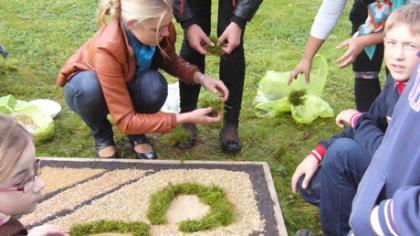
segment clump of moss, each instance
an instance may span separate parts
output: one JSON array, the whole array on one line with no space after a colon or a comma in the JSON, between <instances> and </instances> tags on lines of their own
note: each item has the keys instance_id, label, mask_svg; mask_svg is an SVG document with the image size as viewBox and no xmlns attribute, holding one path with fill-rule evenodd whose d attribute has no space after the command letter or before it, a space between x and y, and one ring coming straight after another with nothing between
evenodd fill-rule
<instances>
[{"instance_id":1,"label":"clump of moss","mask_svg":"<svg viewBox=\"0 0 420 236\"><path fill-rule=\"evenodd\" d=\"M224 109L224 103L222 99L211 94L212 95L203 96L200 100L200 107L204 108L211 107L213 108L213 110L209 115L213 117L215 117L220 114L221 115L223 115Z\"/></svg>"},{"instance_id":2,"label":"clump of moss","mask_svg":"<svg viewBox=\"0 0 420 236\"><path fill-rule=\"evenodd\" d=\"M224 50L223 52L222 45L216 40L218 39L212 36L211 35L210 39L214 44L214 46L208 45L205 46L205 49L213 55L221 57L224 55Z\"/></svg>"},{"instance_id":3,"label":"clump of moss","mask_svg":"<svg viewBox=\"0 0 420 236\"><path fill-rule=\"evenodd\" d=\"M175 147L181 143L184 143L188 141L190 135L189 135L188 131L183 128L179 127L177 127L168 134L166 135L165 140L171 145Z\"/></svg>"},{"instance_id":4,"label":"clump of moss","mask_svg":"<svg viewBox=\"0 0 420 236\"><path fill-rule=\"evenodd\" d=\"M121 221L105 220L101 220L99 221L95 221L90 223L75 225L70 230L70 236L86 236L95 234L106 233L130 233L134 236L150 236L150 227L146 224L142 222L129 222L129 223Z\"/></svg>"},{"instance_id":5,"label":"clump of moss","mask_svg":"<svg viewBox=\"0 0 420 236\"><path fill-rule=\"evenodd\" d=\"M231 203L222 189L216 186L207 186L189 182L173 185L171 184L160 191L153 194L150 199L150 203L147 215L151 223L157 225L161 225L167 223L166 215L172 201L179 195L187 195L192 194L197 195L200 200L205 204L209 205L210 209L208 214L199 220L188 220L180 222L179 230L183 232L194 232L212 229L221 226L226 226L230 224L234 221L234 206L232 202Z\"/></svg>"},{"instance_id":6,"label":"clump of moss","mask_svg":"<svg viewBox=\"0 0 420 236\"><path fill-rule=\"evenodd\" d=\"M288 101L294 106L298 106L303 104L305 99L306 91L307 90L295 90L291 92L288 97Z\"/></svg>"}]
</instances>

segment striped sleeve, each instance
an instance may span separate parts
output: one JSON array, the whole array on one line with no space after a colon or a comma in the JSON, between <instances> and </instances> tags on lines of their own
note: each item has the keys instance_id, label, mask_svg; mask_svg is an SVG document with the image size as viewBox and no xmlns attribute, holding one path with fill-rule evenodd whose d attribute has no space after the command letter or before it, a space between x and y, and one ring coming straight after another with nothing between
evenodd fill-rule
<instances>
[{"instance_id":1,"label":"striped sleeve","mask_svg":"<svg viewBox=\"0 0 420 236\"><path fill-rule=\"evenodd\" d=\"M391 236L395 236L399 235L399 234L396 228L395 221L393 213L393 203L392 198L388 200L382 201L379 206L378 213L379 224L381 228L383 233L387 236L389 235Z\"/></svg>"},{"instance_id":2,"label":"striped sleeve","mask_svg":"<svg viewBox=\"0 0 420 236\"><path fill-rule=\"evenodd\" d=\"M311 155L320 162L322 161L324 157L326 152L326 148L323 145L319 144L318 145L318 146L310 152L310 156Z\"/></svg>"}]
</instances>

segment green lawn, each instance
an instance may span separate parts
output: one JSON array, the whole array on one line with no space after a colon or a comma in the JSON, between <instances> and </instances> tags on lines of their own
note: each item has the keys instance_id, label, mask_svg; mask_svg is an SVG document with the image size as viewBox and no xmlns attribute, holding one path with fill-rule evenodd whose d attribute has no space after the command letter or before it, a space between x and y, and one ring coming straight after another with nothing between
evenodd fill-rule
<instances>
[{"instance_id":1,"label":"green lawn","mask_svg":"<svg viewBox=\"0 0 420 236\"><path fill-rule=\"evenodd\" d=\"M311 125L296 125L289 114L279 119L262 119L255 116L251 105L256 94L258 82L267 70L290 71L300 58L314 16L322 0L313 1L301 0L290 1L284 0L265 0L251 23L247 26L245 43L247 63L246 80L241 116L240 133L243 149L239 155L233 156L223 154L220 150L217 126L200 127L200 141L197 147L189 151L180 151L172 147L159 135L153 135L156 141L156 149L160 157L165 159L208 160L266 161L270 165L285 220L290 234L302 227L318 231L317 209L308 205L290 191L290 179L295 167L317 143L321 139L326 138L338 131L332 119L317 120ZM0 0L0 41L11 54L7 61L0 59L0 96L11 94L20 99L48 98L58 101L63 107L61 115L56 121L56 134L53 140L37 145L37 156L94 157L93 141L86 126L82 122L66 105L63 98L63 89L55 87L55 78L59 69L70 55L95 32L96 28L94 20L96 1L78 0ZM330 103L336 113L344 108L353 107L353 84L350 68L339 70L334 61L342 53L335 50L335 46L349 35L348 8L330 39L320 52L327 58L329 65L329 74L323 98ZM117 132L116 138L119 149L124 157L133 158L130 148L123 135ZM216 77L218 68L216 58L209 58L208 72ZM178 26L178 46L182 38L181 30Z\"/></svg>"}]
</instances>

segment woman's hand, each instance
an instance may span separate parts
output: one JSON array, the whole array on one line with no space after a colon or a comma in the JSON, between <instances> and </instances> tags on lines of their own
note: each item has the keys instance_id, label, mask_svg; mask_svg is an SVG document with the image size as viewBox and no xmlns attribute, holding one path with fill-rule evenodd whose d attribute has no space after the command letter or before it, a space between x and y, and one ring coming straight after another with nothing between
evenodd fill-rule
<instances>
[{"instance_id":1,"label":"woman's hand","mask_svg":"<svg viewBox=\"0 0 420 236\"><path fill-rule=\"evenodd\" d=\"M223 100L225 103L227 100L229 95L229 91L225 85L221 80L217 80L210 77L199 72L194 73L194 80L197 84L201 84L204 87L209 90L213 93L219 92L221 96L220 96Z\"/></svg>"},{"instance_id":2,"label":"woman's hand","mask_svg":"<svg viewBox=\"0 0 420 236\"><path fill-rule=\"evenodd\" d=\"M351 64L355 61L357 57L363 50L365 46L360 38L356 36L356 37L348 39L340 43L336 48L337 49L341 49L347 47L347 51L339 58L336 61L339 65L340 68L344 68Z\"/></svg>"},{"instance_id":3,"label":"woman's hand","mask_svg":"<svg viewBox=\"0 0 420 236\"><path fill-rule=\"evenodd\" d=\"M293 80L297 79L297 76L300 74L304 74L305 81L308 83L310 82L310 74L312 65L312 61L311 60L307 60L303 58L293 70L290 75L289 77L288 84L289 85L291 84Z\"/></svg>"},{"instance_id":4,"label":"woman's hand","mask_svg":"<svg viewBox=\"0 0 420 236\"><path fill-rule=\"evenodd\" d=\"M29 231L28 236L69 236L69 233L63 228L57 226L49 225L44 225L33 228Z\"/></svg>"},{"instance_id":5,"label":"woman's hand","mask_svg":"<svg viewBox=\"0 0 420 236\"><path fill-rule=\"evenodd\" d=\"M344 124L347 123L349 126L350 124L351 119L355 114L360 113L357 110L353 109L346 109L348 110L344 110L339 113L336 118L336 123L340 128L344 128Z\"/></svg>"},{"instance_id":6,"label":"woman's hand","mask_svg":"<svg viewBox=\"0 0 420 236\"><path fill-rule=\"evenodd\" d=\"M190 46L198 52L203 55L210 55L210 53L205 49L204 45L209 45L214 46L214 44L210 39L204 32L201 27L196 24L193 24L186 29L188 39Z\"/></svg>"},{"instance_id":7,"label":"woman's hand","mask_svg":"<svg viewBox=\"0 0 420 236\"><path fill-rule=\"evenodd\" d=\"M225 45L223 46L223 51L227 54L229 54L240 44L241 36L242 31L238 24L234 22L231 22L226 28L225 30L219 38L217 42L221 45ZM225 46L226 41L227 43Z\"/></svg>"},{"instance_id":8,"label":"woman's hand","mask_svg":"<svg viewBox=\"0 0 420 236\"><path fill-rule=\"evenodd\" d=\"M313 176L316 172L318 168L319 164L317 159L311 154L309 154L297 167L293 175L291 180L291 184L292 192L295 193L297 192L297 186L298 182L301 177L301 176L305 175L304 179L302 183L302 187L305 189L307 188Z\"/></svg>"},{"instance_id":9,"label":"woman's hand","mask_svg":"<svg viewBox=\"0 0 420 236\"><path fill-rule=\"evenodd\" d=\"M207 108L201 108L194 110L190 112L183 113L176 115L176 118L177 124L189 123L200 124L205 124L205 125L213 123L218 122L221 120L221 116L219 113L216 117L210 116L210 114L213 110L213 108L209 107Z\"/></svg>"}]
</instances>

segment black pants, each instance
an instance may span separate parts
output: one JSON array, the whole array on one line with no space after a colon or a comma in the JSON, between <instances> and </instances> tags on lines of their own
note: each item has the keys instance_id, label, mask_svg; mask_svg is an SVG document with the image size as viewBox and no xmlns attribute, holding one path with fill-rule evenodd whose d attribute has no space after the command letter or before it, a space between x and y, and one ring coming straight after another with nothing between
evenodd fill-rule
<instances>
[{"instance_id":1,"label":"black pants","mask_svg":"<svg viewBox=\"0 0 420 236\"><path fill-rule=\"evenodd\" d=\"M225 84L229 90L230 94L226 103L224 117L225 123L232 124L237 126L239 122L239 115L241 107L245 73L245 63L243 43L243 38L244 32L242 32L240 45L231 52L231 54L221 57L219 67L219 74L220 78ZM207 35L210 35L211 29L211 0L197 0L190 1L191 7L195 14L197 23ZM197 102L200 90L200 86L190 86L180 81L181 112L188 112L197 108ZM230 19L233 15L234 8L231 1L219 0L218 13L217 36L219 37L230 23ZM182 57L191 63L198 66L203 73L205 72L205 57L190 47L186 33L184 31L184 38L180 54Z\"/></svg>"},{"instance_id":2,"label":"black pants","mask_svg":"<svg viewBox=\"0 0 420 236\"><path fill-rule=\"evenodd\" d=\"M355 75L355 82L354 91L357 111L368 111L371 105L381 91L379 78L378 77L382 63L384 50L383 43L381 43L376 45L375 53L371 61L364 51L361 52L353 63L353 71ZM363 22L352 22L352 35L355 33Z\"/></svg>"}]
</instances>

